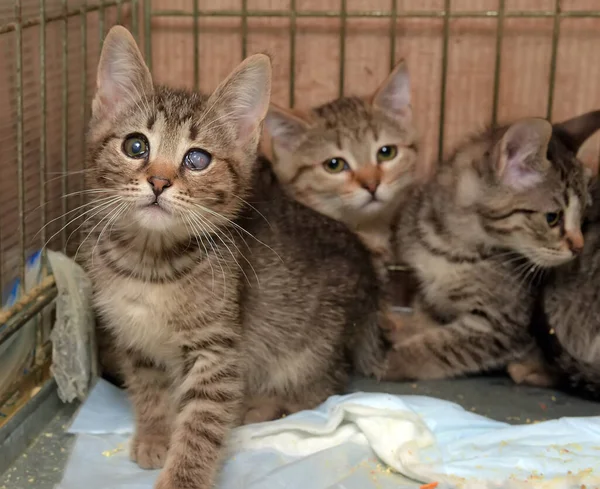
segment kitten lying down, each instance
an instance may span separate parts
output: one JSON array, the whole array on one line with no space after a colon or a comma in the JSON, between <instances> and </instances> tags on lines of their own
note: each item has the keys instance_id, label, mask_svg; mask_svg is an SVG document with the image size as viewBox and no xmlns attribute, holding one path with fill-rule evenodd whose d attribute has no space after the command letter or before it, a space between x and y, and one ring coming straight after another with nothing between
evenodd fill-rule
<instances>
[{"instance_id":1,"label":"kitten lying down","mask_svg":"<svg viewBox=\"0 0 600 489\"><path fill-rule=\"evenodd\" d=\"M124 27L114 27L106 38L100 60L88 140L89 189L92 196L87 224L90 234L84 243L85 267L93 281L95 308L111 339L135 411L136 431L131 446L131 458L144 468L164 467L157 480L156 489L212 489L220 464L223 444L230 428L241 422L265 421L302 409L314 407L331 395L342 392L352 368L364 375L381 375L385 344L380 327L381 289L369 252L345 226L284 196L268 166L256 157L261 125L269 104L271 69L268 57L255 54L238 66L210 97L154 85L133 38Z\"/></svg>"},{"instance_id":2,"label":"kitten lying down","mask_svg":"<svg viewBox=\"0 0 600 489\"><path fill-rule=\"evenodd\" d=\"M592 113L554 126L542 119L523 119L510 125L476 135L460 147L450 159L440 166L432 181L421 188L402 212L397 230L397 254L414 271L419 284L413 314L397 322L396 329L390 336L396 348L389 355L388 369L384 377L389 380L446 378L504 368L527 358L536 347L529 328L537 288L535 283L544 270L564 265L581 253L584 243L581 227L583 214L589 202L588 184L589 174L576 156L579 146L600 127L599 118Z\"/></svg>"}]
</instances>

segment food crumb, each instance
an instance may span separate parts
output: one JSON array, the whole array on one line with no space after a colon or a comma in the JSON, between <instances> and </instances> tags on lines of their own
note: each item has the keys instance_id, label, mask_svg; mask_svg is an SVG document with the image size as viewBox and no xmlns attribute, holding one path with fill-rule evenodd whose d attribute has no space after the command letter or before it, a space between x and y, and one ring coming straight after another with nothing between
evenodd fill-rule
<instances>
[{"instance_id":1,"label":"food crumb","mask_svg":"<svg viewBox=\"0 0 600 489\"><path fill-rule=\"evenodd\" d=\"M551 400L555 402L557 400L556 396L551 396Z\"/></svg>"},{"instance_id":2,"label":"food crumb","mask_svg":"<svg viewBox=\"0 0 600 489\"><path fill-rule=\"evenodd\" d=\"M53 438L53 434L51 433L44 433L44 436L47 438Z\"/></svg>"},{"instance_id":3,"label":"food crumb","mask_svg":"<svg viewBox=\"0 0 600 489\"><path fill-rule=\"evenodd\" d=\"M29 483L31 483L35 482L35 478L34 477L30 477L28 480Z\"/></svg>"}]
</instances>

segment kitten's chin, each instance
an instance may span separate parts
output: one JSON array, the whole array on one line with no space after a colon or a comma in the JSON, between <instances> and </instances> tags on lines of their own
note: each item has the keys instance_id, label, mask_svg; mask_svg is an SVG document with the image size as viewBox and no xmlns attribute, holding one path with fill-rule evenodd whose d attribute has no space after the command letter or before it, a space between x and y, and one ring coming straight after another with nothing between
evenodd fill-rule
<instances>
[{"instance_id":1,"label":"kitten's chin","mask_svg":"<svg viewBox=\"0 0 600 489\"><path fill-rule=\"evenodd\" d=\"M173 215L157 205L149 205L151 206L146 206L137 210L135 216L137 223L141 228L152 231L165 231L174 227L176 223L176 220Z\"/></svg>"}]
</instances>

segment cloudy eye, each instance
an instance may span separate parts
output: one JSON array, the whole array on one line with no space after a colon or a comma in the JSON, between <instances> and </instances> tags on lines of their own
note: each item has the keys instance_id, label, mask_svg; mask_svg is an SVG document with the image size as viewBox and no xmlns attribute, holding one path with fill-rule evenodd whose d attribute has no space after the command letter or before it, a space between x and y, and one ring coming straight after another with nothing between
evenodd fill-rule
<instances>
[{"instance_id":1,"label":"cloudy eye","mask_svg":"<svg viewBox=\"0 0 600 489\"><path fill-rule=\"evenodd\" d=\"M560 221L562 217L562 211L558 211L560 212L554 212L548 213L545 215L546 219L547 222L550 227L555 227Z\"/></svg>"},{"instance_id":2,"label":"cloudy eye","mask_svg":"<svg viewBox=\"0 0 600 489\"><path fill-rule=\"evenodd\" d=\"M326 161L322 164L326 170L331 173L339 173L345 170L349 170L349 166L345 159L341 158L332 158Z\"/></svg>"},{"instance_id":3,"label":"cloudy eye","mask_svg":"<svg viewBox=\"0 0 600 489\"><path fill-rule=\"evenodd\" d=\"M378 149L377 156L377 161L379 162L388 161L394 159L397 155L398 151L397 146L393 145L386 145Z\"/></svg>"},{"instance_id":4,"label":"cloudy eye","mask_svg":"<svg viewBox=\"0 0 600 489\"><path fill-rule=\"evenodd\" d=\"M139 159L148 157L149 151L149 144L145 136L141 134L135 133L127 136L124 141L122 146L122 150L125 155L131 158Z\"/></svg>"},{"instance_id":5,"label":"cloudy eye","mask_svg":"<svg viewBox=\"0 0 600 489\"><path fill-rule=\"evenodd\" d=\"M206 169L210 164L212 160L212 155L206 151L202 149L195 148L189 150L186 154L183 161L183 165L187 168L194 171L200 171Z\"/></svg>"}]
</instances>

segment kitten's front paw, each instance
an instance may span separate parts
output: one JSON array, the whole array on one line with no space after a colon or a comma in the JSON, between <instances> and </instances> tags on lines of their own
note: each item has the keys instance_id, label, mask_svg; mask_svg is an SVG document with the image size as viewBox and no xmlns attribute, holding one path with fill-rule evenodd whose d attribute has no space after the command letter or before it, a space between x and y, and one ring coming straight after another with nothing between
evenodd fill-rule
<instances>
[{"instance_id":1,"label":"kitten's front paw","mask_svg":"<svg viewBox=\"0 0 600 489\"><path fill-rule=\"evenodd\" d=\"M386 325L383 329L384 335L393 347L395 349L404 341L412 335L411 330L407 325L406 316L395 313L388 313L387 318Z\"/></svg>"},{"instance_id":2,"label":"kitten's front paw","mask_svg":"<svg viewBox=\"0 0 600 489\"><path fill-rule=\"evenodd\" d=\"M169 441L166 436L158 435L140 435L136 434L132 441L130 452L130 456L131 460L137 463L140 468L145 469L155 469L162 468L165 462L168 449Z\"/></svg>"},{"instance_id":3,"label":"kitten's front paw","mask_svg":"<svg viewBox=\"0 0 600 489\"><path fill-rule=\"evenodd\" d=\"M512 379L516 384L520 384L533 386L550 388L556 385L557 381L555 377L543 363L535 361L524 361L520 362L513 362L507 366L507 371Z\"/></svg>"}]
</instances>

